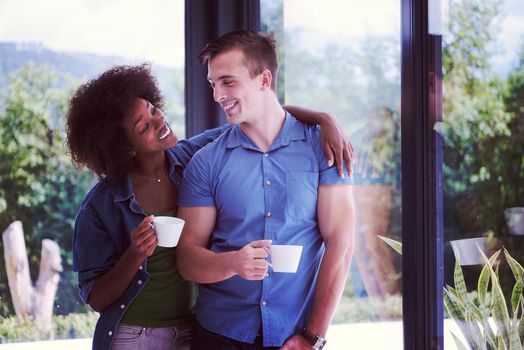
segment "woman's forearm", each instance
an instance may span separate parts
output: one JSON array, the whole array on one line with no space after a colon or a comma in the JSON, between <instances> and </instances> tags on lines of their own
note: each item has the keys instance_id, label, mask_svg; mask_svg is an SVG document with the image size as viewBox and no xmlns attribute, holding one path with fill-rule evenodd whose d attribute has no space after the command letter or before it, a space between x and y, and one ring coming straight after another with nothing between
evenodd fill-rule
<instances>
[{"instance_id":1,"label":"woman's forearm","mask_svg":"<svg viewBox=\"0 0 524 350\"><path fill-rule=\"evenodd\" d=\"M303 122L309 124L316 124L320 125L326 121L334 118L327 113L316 111L309 109L301 107L295 106L291 106L285 105L287 106L283 106L284 109L293 115L298 119Z\"/></svg>"},{"instance_id":2,"label":"woman's forearm","mask_svg":"<svg viewBox=\"0 0 524 350\"><path fill-rule=\"evenodd\" d=\"M94 310L99 312L104 310L118 299L125 291L128 288L129 284L145 259L143 256L138 256L129 249L127 249L118 261L113 267L113 268L97 279L89 296L88 303Z\"/></svg>"}]
</instances>

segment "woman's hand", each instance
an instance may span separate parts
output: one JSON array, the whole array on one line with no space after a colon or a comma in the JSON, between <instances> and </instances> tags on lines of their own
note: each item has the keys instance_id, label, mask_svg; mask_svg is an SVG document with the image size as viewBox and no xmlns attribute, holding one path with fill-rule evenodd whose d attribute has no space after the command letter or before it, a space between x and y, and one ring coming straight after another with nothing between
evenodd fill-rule
<instances>
[{"instance_id":1,"label":"woman's hand","mask_svg":"<svg viewBox=\"0 0 524 350\"><path fill-rule=\"evenodd\" d=\"M143 219L143 221L131 232L131 245L129 248L132 252L138 256L145 258L151 256L156 247L158 243L157 237L152 224L154 218L153 214Z\"/></svg>"},{"instance_id":2,"label":"woman's hand","mask_svg":"<svg viewBox=\"0 0 524 350\"><path fill-rule=\"evenodd\" d=\"M351 143L343 131L342 128L334 117L326 113L325 116L320 123L321 130L320 135L321 144L328 160L328 163L331 167L335 161L340 177L344 178L343 165L345 161L350 178L352 175L352 166L354 162L354 150Z\"/></svg>"}]
</instances>

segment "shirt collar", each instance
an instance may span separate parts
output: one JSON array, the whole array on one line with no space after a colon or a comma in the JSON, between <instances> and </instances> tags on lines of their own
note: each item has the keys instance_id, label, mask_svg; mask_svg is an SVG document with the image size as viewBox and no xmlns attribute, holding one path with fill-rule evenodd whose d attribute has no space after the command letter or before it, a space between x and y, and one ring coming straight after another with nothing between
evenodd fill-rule
<instances>
[{"instance_id":1,"label":"shirt collar","mask_svg":"<svg viewBox=\"0 0 524 350\"><path fill-rule=\"evenodd\" d=\"M297 120L295 117L286 111L284 124L280 132L268 151L289 145L290 141L305 140L305 125ZM228 138L226 148L234 148L239 146L250 149L259 150L257 146L245 135L238 125L234 125Z\"/></svg>"},{"instance_id":2,"label":"shirt collar","mask_svg":"<svg viewBox=\"0 0 524 350\"><path fill-rule=\"evenodd\" d=\"M116 202L124 201L132 197L133 195L131 180L130 176L126 176L125 178L117 182L111 179L107 178L106 179L113 191L114 195L113 201Z\"/></svg>"}]
</instances>

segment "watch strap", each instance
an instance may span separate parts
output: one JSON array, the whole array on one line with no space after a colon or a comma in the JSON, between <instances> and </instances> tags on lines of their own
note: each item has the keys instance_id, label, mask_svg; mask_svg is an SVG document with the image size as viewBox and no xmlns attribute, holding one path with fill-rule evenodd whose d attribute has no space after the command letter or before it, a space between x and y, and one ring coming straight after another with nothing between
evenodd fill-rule
<instances>
[{"instance_id":1,"label":"watch strap","mask_svg":"<svg viewBox=\"0 0 524 350\"><path fill-rule=\"evenodd\" d=\"M304 327L300 330L299 335L310 345L315 349L318 350L322 350L326 343L326 339L320 336L314 334Z\"/></svg>"}]
</instances>

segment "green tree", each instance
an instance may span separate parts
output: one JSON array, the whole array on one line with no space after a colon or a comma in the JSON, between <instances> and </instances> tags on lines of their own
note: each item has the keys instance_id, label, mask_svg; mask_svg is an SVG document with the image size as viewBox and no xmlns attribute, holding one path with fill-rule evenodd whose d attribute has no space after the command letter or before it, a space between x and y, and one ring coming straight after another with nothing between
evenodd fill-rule
<instances>
[{"instance_id":1,"label":"green tree","mask_svg":"<svg viewBox=\"0 0 524 350\"><path fill-rule=\"evenodd\" d=\"M506 205L509 207L516 206L524 206L524 36L523 43L520 50L520 58L518 66L511 72L508 81L508 88L504 99L507 110L511 115L511 119L508 125L510 136L504 140L504 144L505 148L501 154L502 162L505 166L500 169L501 176L505 181L513 186L507 189Z\"/></svg>"},{"instance_id":2,"label":"green tree","mask_svg":"<svg viewBox=\"0 0 524 350\"><path fill-rule=\"evenodd\" d=\"M449 0L449 35L445 36L443 47L443 73L444 155L444 186L445 230L446 240L484 235L491 231L507 248L517 260L521 261L524 257L522 241L509 236L504 216L504 209L513 206L523 206L524 163L522 117L524 71L521 64L508 77L502 76L493 69L491 58L499 52L496 41L502 19L501 0ZM502 286L510 285L511 274L502 271L500 277ZM473 271L467 271L465 279L474 285ZM454 272L449 266L446 270L448 281ZM508 296L512 291L508 289L503 292Z\"/></svg>"},{"instance_id":3,"label":"green tree","mask_svg":"<svg viewBox=\"0 0 524 350\"><path fill-rule=\"evenodd\" d=\"M3 93L4 98L0 102L0 227L2 231L14 220L20 220L23 224L31 272L34 279L37 275L41 245L41 240L46 237L54 240L61 246L64 270L57 295L56 306L66 313L78 309L79 303L71 267L72 261L72 236L75 214L80 202L93 180L90 174L77 172L71 165L64 146L63 116L66 108L67 92L52 88L58 74L49 67L38 67L30 63L26 67L11 73L9 86ZM13 313L5 271L0 271L0 314L5 316ZM3 260L3 246L0 250L0 259Z\"/></svg>"},{"instance_id":4,"label":"green tree","mask_svg":"<svg viewBox=\"0 0 524 350\"><path fill-rule=\"evenodd\" d=\"M503 156L505 146L501 142L507 140L511 132L508 126L512 117L506 110L504 99L506 84L493 70L490 59L498 50L495 44L496 37L500 30L501 10L501 0L451 0L449 6L449 35L445 36L443 48L443 104L445 144L444 149L445 162L444 167L445 181L444 192L447 211L445 222L450 224L458 216L463 233L477 235L489 230L499 232L504 229L501 220L507 192L504 187L508 185L500 176L500 169L505 166ZM456 224L451 224L446 228L454 236L459 234Z\"/></svg>"}]
</instances>

